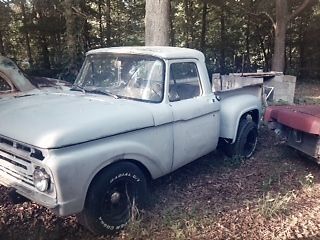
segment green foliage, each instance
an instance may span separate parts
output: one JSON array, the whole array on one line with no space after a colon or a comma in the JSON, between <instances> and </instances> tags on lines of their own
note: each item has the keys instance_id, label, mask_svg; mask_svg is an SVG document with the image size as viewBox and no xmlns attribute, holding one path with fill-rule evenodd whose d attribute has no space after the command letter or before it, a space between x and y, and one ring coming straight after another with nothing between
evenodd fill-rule
<instances>
[{"instance_id":1,"label":"green foliage","mask_svg":"<svg viewBox=\"0 0 320 240\"><path fill-rule=\"evenodd\" d=\"M218 0L211 1L201 0L171 0L171 41L172 45L199 49L204 52L207 58L209 73L218 72L222 73L255 71L259 69L270 70L274 37L271 19L275 17L275 1L233 0L224 1ZM0 53L13 58L19 62L29 62L31 72L41 75L61 76L69 79L71 64L68 53L66 21L68 17L65 13L64 0L13 0L11 1L0 1ZM76 44L74 48L76 59L75 65L79 69L86 51L96 48L103 47L144 44L144 26L145 0L73 0L72 16L76 19L74 24ZM288 25L286 49L286 72L304 78L317 80L320 76L320 46L317 42L320 31L320 5L317 1L313 8L309 7ZM301 0L289 1L289 12L301 5Z\"/></svg>"}]
</instances>

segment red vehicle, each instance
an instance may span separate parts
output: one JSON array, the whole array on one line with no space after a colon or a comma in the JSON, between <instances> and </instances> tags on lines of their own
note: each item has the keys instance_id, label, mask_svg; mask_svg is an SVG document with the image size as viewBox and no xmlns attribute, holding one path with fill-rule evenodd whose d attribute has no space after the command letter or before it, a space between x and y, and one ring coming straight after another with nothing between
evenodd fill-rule
<instances>
[{"instance_id":1,"label":"red vehicle","mask_svg":"<svg viewBox=\"0 0 320 240\"><path fill-rule=\"evenodd\" d=\"M302 105L300 106L272 106L267 108L264 117L265 121L268 122L269 127L274 130L278 134L286 141L288 145L310 156L320 163L320 105Z\"/></svg>"}]
</instances>

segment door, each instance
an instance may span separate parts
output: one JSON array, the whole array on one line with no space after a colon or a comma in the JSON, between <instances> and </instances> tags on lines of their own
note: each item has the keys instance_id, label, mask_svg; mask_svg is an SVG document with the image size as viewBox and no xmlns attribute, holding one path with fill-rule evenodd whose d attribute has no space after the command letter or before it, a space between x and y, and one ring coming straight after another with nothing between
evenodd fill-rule
<instances>
[{"instance_id":1,"label":"door","mask_svg":"<svg viewBox=\"0 0 320 240\"><path fill-rule=\"evenodd\" d=\"M209 91L203 91L202 85L200 79L198 61L190 59L192 60L178 60L170 62L169 97L170 105L172 109L173 117L173 134L174 138L173 169L176 169L206 154L215 149L218 141L220 120L219 113L220 104L215 98L214 93L204 93Z\"/></svg>"}]
</instances>

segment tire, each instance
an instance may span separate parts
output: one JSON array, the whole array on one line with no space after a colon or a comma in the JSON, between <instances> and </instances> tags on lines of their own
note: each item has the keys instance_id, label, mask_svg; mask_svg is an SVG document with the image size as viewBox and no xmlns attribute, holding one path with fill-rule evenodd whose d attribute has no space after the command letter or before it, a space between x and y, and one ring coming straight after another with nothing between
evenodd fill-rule
<instances>
[{"instance_id":1,"label":"tire","mask_svg":"<svg viewBox=\"0 0 320 240\"><path fill-rule=\"evenodd\" d=\"M133 211L136 205L140 205L144 202L143 199L147 193L147 188L146 179L142 171L135 164L128 162L121 162L110 166L97 176L92 183L87 194L84 210L78 215L79 222L95 234L111 234L117 232L125 227L129 222L132 216Z\"/></svg>"},{"instance_id":2,"label":"tire","mask_svg":"<svg viewBox=\"0 0 320 240\"><path fill-rule=\"evenodd\" d=\"M235 142L233 144L225 143L223 147L224 151L228 157L238 157L247 159L251 157L254 153L256 148L258 135L257 124L250 119L246 118L245 118L240 121L236 138Z\"/></svg>"}]
</instances>

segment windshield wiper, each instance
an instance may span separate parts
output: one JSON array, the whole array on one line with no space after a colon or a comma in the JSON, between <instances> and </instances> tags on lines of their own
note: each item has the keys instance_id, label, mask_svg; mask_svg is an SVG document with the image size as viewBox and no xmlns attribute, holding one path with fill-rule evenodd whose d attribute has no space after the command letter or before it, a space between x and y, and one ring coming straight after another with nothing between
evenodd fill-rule
<instances>
[{"instance_id":1,"label":"windshield wiper","mask_svg":"<svg viewBox=\"0 0 320 240\"><path fill-rule=\"evenodd\" d=\"M72 91L80 91L85 94L86 92L86 90L82 87L78 85L74 85L69 89Z\"/></svg>"},{"instance_id":2,"label":"windshield wiper","mask_svg":"<svg viewBox=\"0 0 320 240\"><path fill-rule=\"evenodd\" d=\"M92 90L87 90L86 92L92 93L101 94L105 95L110 96L116 99L117 99L121 98L117 95L107 91L99 89L94 89Z\"/></svg>"}]
</instances>

